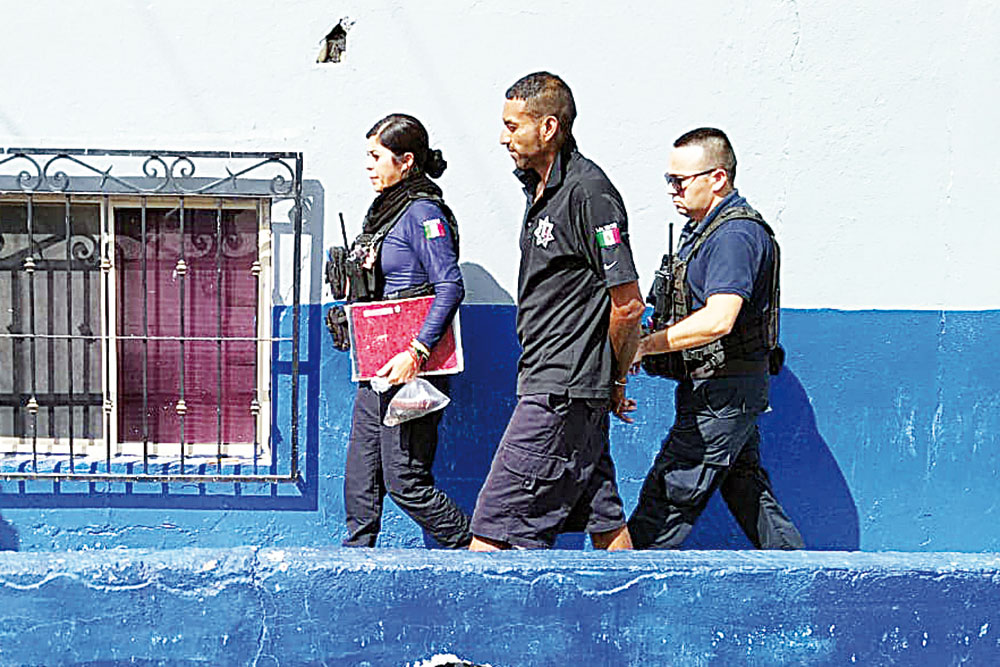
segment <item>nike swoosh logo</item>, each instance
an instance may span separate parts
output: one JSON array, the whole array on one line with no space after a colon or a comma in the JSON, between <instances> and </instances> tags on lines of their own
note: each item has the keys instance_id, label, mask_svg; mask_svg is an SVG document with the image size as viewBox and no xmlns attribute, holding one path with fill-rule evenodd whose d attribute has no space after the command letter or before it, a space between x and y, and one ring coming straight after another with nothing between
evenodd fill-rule
<instances>
[{"instance_id":1,"label":"nike swoosh logo","mask_svg":"<svg viewBox=\"0 0 1000 667\"><path fill-rule=\"evenodd\" d=\"M618 261L616 261L610 264L604 264L603 267L605 271L609 271L617 265Z\"/></svg>"}]
</instances>

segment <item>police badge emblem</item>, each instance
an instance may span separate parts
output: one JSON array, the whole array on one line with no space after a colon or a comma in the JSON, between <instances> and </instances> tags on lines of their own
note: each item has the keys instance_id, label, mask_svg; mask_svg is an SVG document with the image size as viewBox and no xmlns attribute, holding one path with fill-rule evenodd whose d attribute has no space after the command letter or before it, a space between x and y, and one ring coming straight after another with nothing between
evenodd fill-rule
<instances>
[{"instance_id":1,"label":"police badge emblem","mask_svg":"<svg viewBox=\"0 0 1000 667\"><path fill-rule=\"evenodd\" d=\"M554 226L552 222L550 222L548 216L538 219L534 234L536 245L546 248L549 242L554 241L554 236L552 232Z\"/></svg>"}]
</instances>

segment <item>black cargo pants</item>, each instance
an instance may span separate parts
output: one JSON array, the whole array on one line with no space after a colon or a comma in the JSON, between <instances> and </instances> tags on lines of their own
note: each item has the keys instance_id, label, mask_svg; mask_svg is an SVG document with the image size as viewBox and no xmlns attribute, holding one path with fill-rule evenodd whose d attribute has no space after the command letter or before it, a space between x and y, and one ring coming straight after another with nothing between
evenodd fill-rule
<instances>
[{"instance_id":1,"label":"black cargo pants","mask_svg":"<svg viewBox=\"0 0 1000 667\"><path fill-rule=\"evenodd\" d=\"M381 394L371 389L369 383L363 382L358 386L345 465L344 496L348 538L342 543L346 546L374 547L380 530L384 498L386 494L442 546L453 548L466 547L471 540L468 517L444 492L436 488L432 471L438 440L437 428L443 411L437 411L394 427L384 426L383 421L388 404L398 387ZM431 382L446 394L448 388L446 379L432 378Z\"/></svg>"},{"instance_id":2,"label":"black cargo pants","mask_svg":"<svg viewBox=\"0 0 1000 667\"><path fill-rule=\"evenodd\" d=\"M756 419L768 406L768 376L756 375L681 381L676 388L676 419L643 484L637 506L628 523L635 548L676 548L680 546L705 508L712 494L718 489L733 515L753 545L762 549L798 549L804 546L800 534L775 497L768 475L761 465L759 451L760 437Z\"/></svg>"}]
</instances>

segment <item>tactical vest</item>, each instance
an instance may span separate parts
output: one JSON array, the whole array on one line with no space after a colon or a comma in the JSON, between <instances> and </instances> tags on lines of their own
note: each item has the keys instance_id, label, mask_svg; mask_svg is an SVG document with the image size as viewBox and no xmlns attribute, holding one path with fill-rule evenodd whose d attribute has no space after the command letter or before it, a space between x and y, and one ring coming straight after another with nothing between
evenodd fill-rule
<instances>
[{"instance_id":1,"label":"tactical vest","mask_svg":"<svg viewBox=\"0 0 1000 667\"><path fill-rule=\"evenodd\" d=\"M409 206L404 206L392 221L374 233L361 233L349 248L330 248L326 268L326 280L330 287L333 298L338 301L345 299L350 303L419 297L434 294L433 284L426 283L388 294L383 293L385 283L380 264L380 252L385 239L405 213ZM326 312L326 323L336 348L340 350L350 350L350 338L346 313L342 305L335 305ZM457 222L453 214L441 198L423 195L417 199L426 199L437 204L445 214L445 221L451 232L457 258L458 252L458 233Z\"/></svg>"},{"instance_id":2,"label":"tactical vest","mask_svg":"<svg viewBox=\"0 0 1000 667\"><path fill-rule=\"evenodd\" d=\"M697 378L771 371L775 375L782 364L783 354L778 344L780 305L780 286L779 279L780 259L779 248L773 231L758 212L748 206L729 207L709 224L696 241L687 256L683 259L675 255L665 255L648 299L655 306L651 331L661 330L687 317L692 311L692 297L687 278L688 267L710 236L726 222L736 219L747 219L756 222L767 232L773 246L773 261L770 285L770 299L768 307L763 314L753 313L738 319L739 324L728 334L706 345L681 351L643 357L642 367L648 374L678 379ZM767 361L750 361L763 355Z\"/></svg>"},{"instance_id":3,"label":"tactical vest","mask_svg":"<svg viewBox=\"0 0 1000 667\"><path fill-rule=\"evenodd\" d=\"M432 294L433 286L429 284L420 285L387 295L384 291L384 279L380 266L381 249L385 239L406 212L408 206L403 208L393 221L375 233L362 233L355 240L349 249L331 248L326 269L328 283L335 300L345 299L349 302L363 302L376 301L388 298L407 298ZM418 198L428 200L438 205L445 214L445 221L451 232L457 256L457 224L451 211L441 198L425 195Z\"/></svg>"}]
</instances>

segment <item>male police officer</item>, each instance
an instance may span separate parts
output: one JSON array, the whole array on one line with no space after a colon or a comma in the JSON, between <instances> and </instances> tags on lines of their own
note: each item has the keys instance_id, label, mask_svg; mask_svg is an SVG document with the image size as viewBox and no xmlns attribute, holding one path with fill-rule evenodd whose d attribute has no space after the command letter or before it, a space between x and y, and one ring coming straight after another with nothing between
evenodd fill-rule
<instances>
[{"instance_id":1,"label":"male police officer","mask_svg":"<svg viewBox=\"0 0 1000 667\"><path fill-rule=\"evenodd\" d=\"M733 187L736 159L728 138L720 129L702 128L683 134L674 144L666 175L677 211L688 218L671 272L673 324L642 338L638 353L648 371L663 361L664 374L680 380L676 390L676 420L647 476L628 526L636 548L671 548L680 546L715 490L719 488L729 508L756 548L792 549L804 546L800 535L774 496L767 474L760 464L757 418L768 406L768 356L777 352L778 296L777 246L770 228Z\"/></svg>"},{"instance_id":2,"label":"male police officer","mask_svg":"<svg viewBox=\"0 0 1000 667\"><path fill-rule=\"evenodd\" d=\"M631 547L609 449L609 409L626 422L635 404L625 397L625 382L638 342L643 307L628 238L626 215L621 197L603 172L577 151L571 128L577 112L571 91L559 77L543 71L523 77L506 91L501 139L515 163L527 200L520 238L517 328L522 350L518 373L518 402L494 458L492 467L478 498L472 524L472 550L551 547L559 532L588 532L596 549L626 549Z\"/></svg>"}]
</instances>

